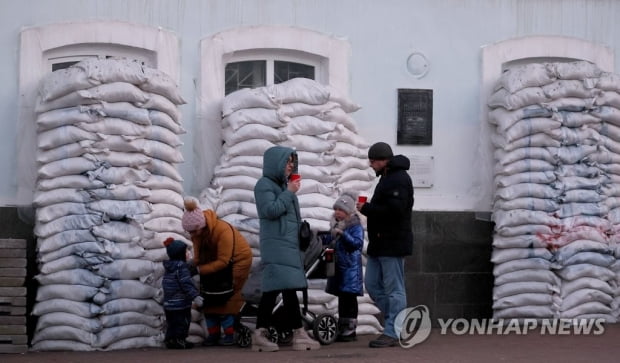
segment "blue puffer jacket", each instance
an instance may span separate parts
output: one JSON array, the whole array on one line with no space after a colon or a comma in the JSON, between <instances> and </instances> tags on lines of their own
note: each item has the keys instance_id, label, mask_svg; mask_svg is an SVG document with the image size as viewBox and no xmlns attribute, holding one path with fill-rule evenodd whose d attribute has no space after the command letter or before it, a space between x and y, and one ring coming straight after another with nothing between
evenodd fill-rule
<instances>
[{"instance_id":1,"label":"blue puffer jacket","mask_svg":"<svg viewBox=\"0 0 620 363\"><path fill-rule=\"evenodd\" d=\"M185 261L177 260L167 260L163 262L165 272L162 281L162 286L164 294L163 307L167 310L180 310L190 308L194 298L198 296L199 292L194 283L188 266Z\"/></svg>"},{"instance_id":2,"label":"blue puffer jacket","mask_svg":"<svg viewBox=\"0 0 620 363\"><path fill-rule=\"evenodd\" d=\"M350 219L346 222L343 232L340 236L334 239L331 235L327 235L324 242L334 245L336 263L335 276L327 278L326 292L338 296L340 292L344 292L356 294L359 296L363 296L362 251L364 239L364 231L357 214L353 214Z\"/></svg>"},{"instance_id":3,"label":"blue puffer jacket","mask_svg":"<svg viewBox=\"0 0 620 363\"><path fill-rule=\"evenodd\" d=\"M262 292L290 289L306 289L307 285L298 236L301 222L299 204L296 195L287 189L287 181L285 175L285 168L290 156L295 154L294 150L288 147L276 146L265 151L263 162L263 176L257 181L254 191L258 216L260 220L260 244L261 262L264 268L262 279Z\"/></svg>"}]
</instances>

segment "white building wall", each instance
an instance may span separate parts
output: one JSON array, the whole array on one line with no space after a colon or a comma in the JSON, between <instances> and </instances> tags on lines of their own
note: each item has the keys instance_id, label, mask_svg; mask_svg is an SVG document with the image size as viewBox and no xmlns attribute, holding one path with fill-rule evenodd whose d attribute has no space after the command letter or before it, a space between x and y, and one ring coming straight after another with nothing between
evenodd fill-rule
<instances>
[{"instance_id":1,"label":"white building wall","mask_svg":"<svg viewBox=\"0 0 620 363\"><path fill-rule=\"evenodd\" d=\"M482 46L524 36L543 35L572 37L608 47L612 51L614 69L620 69L620 26L616 20L620 18L620 1L550 0L538 1L516 0L388 0L379 2L371 0L149 0L86 1L82 0L30 0L26 2L0 0L0 66L0 124L3 131L0 138L0 205L23 204L17 197L16 161L18 109L19 39L22 28L73 21L102 20L129 22L169 30L180 38L180 81L182 93L189 103L181 107L184 124L188 131L183 148L186 161L180 168L188 193L197 194L193 179L193 144L192 133L199 108L197 101L201 59L200 41L214 34L241 26L276 25L304 28L348 41L351 50L348 79L351 98L364 107L353 115L362 135L371 142L382 140L392 144L397 153L434 156L434 187L416 189L416 210L443 210L456 211L480 209L480 200L488 191L480 190L476 160L482 107L480 102ZM433 146L396 146L397 88L434 89ZM415 51L423 53L429 61L430 70L425 77L417 78L408 73L405 65L408 56Z\"/></svg>"}]
</instances>

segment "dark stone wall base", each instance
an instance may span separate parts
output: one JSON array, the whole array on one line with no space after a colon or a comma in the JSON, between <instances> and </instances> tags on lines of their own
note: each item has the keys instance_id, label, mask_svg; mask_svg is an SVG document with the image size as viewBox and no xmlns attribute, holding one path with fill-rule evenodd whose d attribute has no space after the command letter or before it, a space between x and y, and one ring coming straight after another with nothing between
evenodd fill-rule
<instances>
[{"instance_id":1,"label":"dark stone wall base","mask_svg":"<svg viewBox=\"0 0 620 363\"><path fill-rule=\"evenodd\" d=\"M493 226L491 222L476 219L476 212L413 212L414 246L413 255L407 258L405 264L406 286L409 306L426 305L429 309L434 326L438 326L437 319L460 318L492 318L492 313L493 265L490 261L492 248L492 236Z\"/></svg>"},{"instance_id":2,"label":"dark stone wall base","mask_svg":"<svg viewBox=\"0 0 620 363\"><path fill-rule=\"evenodd\" d=\"M408 306L425 305L430 309L432 323L437 326L437 318L492 318L492 294L493 282L491 256L493 227L491 222L478 220L474 212L413 212L413 225L415 242L413 255L406 258L405 269ZM31 338L36 320L30 314L36 295L37 282L32 278L36 273L36 248L33 232L33 225L19 218L17 207L0 207L0 238L18 238L27 240L28 268L27 286L28 290L28 331Z\"/></svg>"},{"instance_id":3,"label":"dark stone wall base","mask_svg":"<svg viewBox=\"0 0 620 363\"><path fill-rule=\"evenodd\" d=\"M28 221L23 220L19 215L18 208L14 207L0 207L0 238L5 239L22 239L26 240L27 248L27 274L26 278L27 296L27 309L26 313L27 325L27 332L30 341L36 326L36 318L31 315L32 308L34 305L38 284L34 278L36 271L36 246L33 231L34 227L29 220L32 219L32 210L21 210L25 213L25 217Z\"/></svg>"}]
</instances>

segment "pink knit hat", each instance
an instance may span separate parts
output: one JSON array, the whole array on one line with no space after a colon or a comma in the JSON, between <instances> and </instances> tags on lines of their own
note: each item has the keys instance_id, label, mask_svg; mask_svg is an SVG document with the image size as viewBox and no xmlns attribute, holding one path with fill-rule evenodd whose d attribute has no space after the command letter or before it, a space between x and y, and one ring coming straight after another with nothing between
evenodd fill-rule
<instances>
[{"instance_id":1,"label":"pink knit hat","mask_svg":"<svg viewBox=\"0 0 620 363\"><path fill-rule=\"evenodd\" d=\"M182 226L184 230L188 232L192 232L204 228L206 225L206 221L203 212L200 208L197 199L192 197L189 197L184 200L185 211L182 217Z\"/></svg>"}]
</instances>

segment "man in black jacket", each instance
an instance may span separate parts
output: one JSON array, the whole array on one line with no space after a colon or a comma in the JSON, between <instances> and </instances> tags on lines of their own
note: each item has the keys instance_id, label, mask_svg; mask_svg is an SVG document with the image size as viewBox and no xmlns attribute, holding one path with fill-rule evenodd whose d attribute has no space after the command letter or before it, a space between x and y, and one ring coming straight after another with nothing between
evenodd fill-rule
<instances>
[{"instance_id":1,"label":"man in black jacket","mask_svg":"<svg viewBox=\"0 0 620 363\"><path fill-rule=\"evenodd\" d=\"M414 193L411 179L407 171L410 167L410 160L402 155L394 156L391 147L382 141L371 146L368 152L369 164L380 178L370 202L364 203L357 203L357 209L367 217L367 223L369 242L367 250L368 259L366 267L365 282L366 288L370 296L384 315L385 325L383 334L370 342L369 346L375 348L397 346L399 340L398 334L394 328L394 321L398 313L406 308L407 303L404 282L404 256L412 255L413 243L413 236L411 223L412 209L414 201Z\"/></svg>"}]
</instances>

